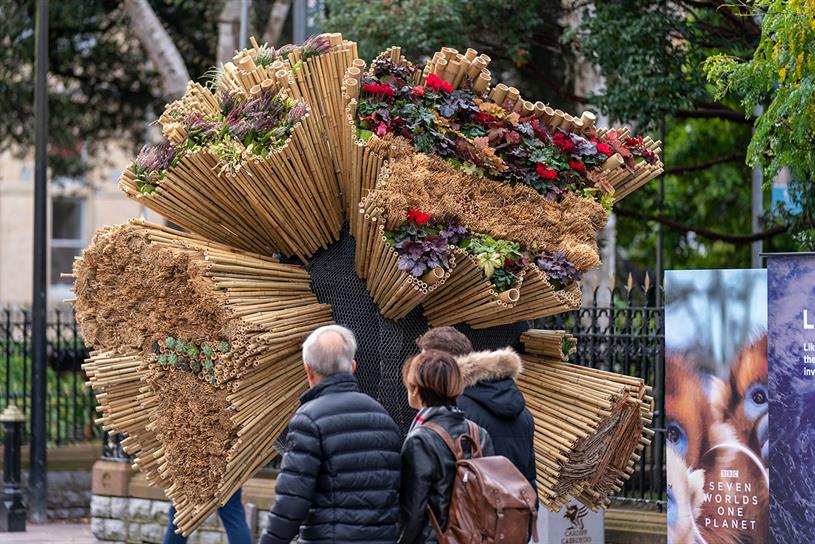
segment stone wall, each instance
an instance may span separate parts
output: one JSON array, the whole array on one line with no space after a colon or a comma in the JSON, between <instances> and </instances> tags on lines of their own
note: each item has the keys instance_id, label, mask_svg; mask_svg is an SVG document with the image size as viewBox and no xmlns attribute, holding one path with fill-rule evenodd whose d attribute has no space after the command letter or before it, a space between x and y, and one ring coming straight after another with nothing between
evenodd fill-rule
<instances>
[{"instance_id":1,"label":"stone wall","mask_svg":"<svg viewBox=\"0 0 815 544\"><path fill-rule=\"evenodd\" d=\"M126 497L114 497L93 495L91 502L91 530L97 540L128 543L160 544L167 525L167 515L170 505L169 501ZM189 544L228 544L220 519L216 512L206 520L189 538ZM252 541L256 541L266 522L266 511L260 512L252 503L245 504L248 525L255 535Z\"/></svg>"},{"instance_id":2,"label":"stone wall","mask_svg":"<svg viewBox=\"0 0 815 544\"><path fill-rule=\"evenodd\" d=\"M48 471L47 476L47 514L50 519L70 519L87 518L90 514L91 492L91 470L70 471ZM27 494L28 488L28 471L23 471L22 476L22 488L25 503L28 504Z\"/></svg>"}]
</instances>

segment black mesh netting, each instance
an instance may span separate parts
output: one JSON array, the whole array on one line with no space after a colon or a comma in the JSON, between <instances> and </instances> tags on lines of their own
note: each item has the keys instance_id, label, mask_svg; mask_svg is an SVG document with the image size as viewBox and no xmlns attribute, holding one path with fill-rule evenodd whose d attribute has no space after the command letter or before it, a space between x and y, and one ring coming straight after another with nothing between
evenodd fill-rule
<instances>
[{"instance_id":1,"label":"black mesh netting","mask_svg":"<svg viewBox=\"0 0 815 544\"><path fill-rule=\"evenodd\" d=\"M419 351L414 341L429 328L419 306L402 320L394 321L382 317L377 306L368 293L364 281L356 275L354 263L355 240L344 230L339 241L314 256L307 267L311 275L312 289L321 303L332 304L334 321L353 330L358 340L357 362L358 366L356 375L363 391L379 401L390 413L405 434L416 412L407 405L407 393L401 382L401 365L410 356ZM491 349L517 344L521 333L530 328L526 321L517 324L478 330L462 325L456 327L469 337L476 350Z\"/></svg>"}]
</instances>

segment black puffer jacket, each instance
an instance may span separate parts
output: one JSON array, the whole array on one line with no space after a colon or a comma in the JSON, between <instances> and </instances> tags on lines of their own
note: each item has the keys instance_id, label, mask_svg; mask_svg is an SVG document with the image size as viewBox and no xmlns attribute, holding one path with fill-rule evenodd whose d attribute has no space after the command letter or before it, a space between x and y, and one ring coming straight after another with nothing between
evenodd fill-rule
<instances>
[{"instance_id":1,"label":"black puffer jacket","mask_svg":"<svg viewBox=\"0 0 815 544\"><path fill-rule=\"evenodd\" d=\"M287 440L289 449L284 455L275 490L276 500L269 515L268 527L260 540L261 544L288 544L299 533L299 543L342 543L361 542L392 543L397 540L398 496L400 473L400 433L398 427L382 406L360 391L355 378L349 374L336 374L324 379L301 397L301 406L290 422Z\"/></svg>"},{"instance_id":2,"label":"black puffer jacket","mask_svg":"<svg viewBox=\"0 0 815 544\"><path fill-rule=\"evenodd\" d=\"M435 533L427 514L428 503L443 530L446 525L448 511L456 469L456 461L454 455L439 435L433 430L423 427L418 421L409 433L402 448L402 485L400 493L400 544L412 544L437 543ZM425 421L437 424L447 431L455 442L466 430L465 415L456 408L430 408L427 413L420 411L419 416L425 416ZM493 456L493 446L488 433L481 428L481 448L482 456ZM469 458L470 452L469 445L464 441L464 456Z\"/></svg>"},{"instance_id":3,"label":"black puffer jacket","mask_svg":"<svg viewBox=\"0 0 815 544\"><path fill-rule=\"evenodd\" d=\"M466 388L462 396L458 398L458 405L467 418L487 429L494 443L495 454L507 457L529 481L536 490L536 473L533 441L534 437L534 421L514 380L522 369L522 362L517 353L510 348L493 351L475 352L466 356L456 357L462 372Z\"/></svg>"}]
</instances>

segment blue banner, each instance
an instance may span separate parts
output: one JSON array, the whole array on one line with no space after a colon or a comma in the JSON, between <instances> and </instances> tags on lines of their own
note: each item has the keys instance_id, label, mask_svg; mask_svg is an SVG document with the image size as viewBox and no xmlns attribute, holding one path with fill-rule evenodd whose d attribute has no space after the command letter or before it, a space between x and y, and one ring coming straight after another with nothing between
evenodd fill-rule
<instances>
[{"instance_id":1,"label":"blue banner","mask_svg":"<svg viewBox=\"0 0 815 544\"><path fill-rule=\"evenodd\" d=\"M771 453L770 473L771 491L770 542L778 544L815 543L815 433L815 254L769 256L768 261L769 343L770 377L770 440Z\"/></svg>"}]
</instances>

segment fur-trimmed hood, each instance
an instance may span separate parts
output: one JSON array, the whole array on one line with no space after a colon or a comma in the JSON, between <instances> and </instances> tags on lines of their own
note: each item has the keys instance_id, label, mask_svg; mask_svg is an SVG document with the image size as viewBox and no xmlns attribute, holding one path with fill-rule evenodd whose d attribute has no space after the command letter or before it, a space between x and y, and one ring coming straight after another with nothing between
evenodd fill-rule
<instances>
[{"instance_id":1,"label":"fur-trimmed hood","mask_svg":"<svg viewBox=\"0 0 815 544\"><path fill-rule=\"evenodd\" d=\"M456 357L464 381L465 387L470 387L481 381L490 381L508 378L515 379L522 370L522 359L512 348L508 347L499 350L474 352L467 355Z\"/></svg>"}]
</instances>

